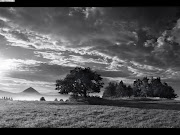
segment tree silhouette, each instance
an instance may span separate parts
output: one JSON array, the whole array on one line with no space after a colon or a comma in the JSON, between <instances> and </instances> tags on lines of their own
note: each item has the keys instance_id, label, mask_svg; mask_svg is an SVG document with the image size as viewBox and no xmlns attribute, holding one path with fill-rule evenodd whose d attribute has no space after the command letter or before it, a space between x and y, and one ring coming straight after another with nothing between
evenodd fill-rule
<instances>
[{"instance_id":1,"label":"tree silhouette","mask_svg":"<svg viewBox=\"0 0 180 135\"><path fill-rule=\"evenodd\" d=\"M124 84L122 80L119 82L119 84L111 82L109 82L109 84L105 89L104 93L103 94L103 98L106 97L131 97L133 94L133 90L131 86L129 85L127 88L126 84Z\"/></svg>"},{"instance_id":2,"label":"tree silhouette","mask_svg":"<svg viewBox=\"0 0 180 135\"><path fill-rule=\"evenodd\" d=\"M70 72L64 79L56 80L56 88L54 89L59 90L60 95L61 94L65 94L72 93L75 95L79 95L81 96L88 97L86 96L90 94L88 93L98 93L100 92L100 88L103 87L104 82L103 84L102 80L103 78L97 73L96 72L91 70L89 67L85 68L79 67L77 67L70 71Z\"/></svg>"},{"instance_id":3,"label":"tree silhouette","mask_svg":"<svg viewBox=\"0 0 180 135\"><path fill-rule=\"evenodd\" d=\"M141 89L142 81L139 79L138 79L134 81L133 86L133 95L136 97L138 97L142 95L141 93Z\"/></svg>"},{"instance_id":4,"label":"tree silhouette","mask_svg":"<svg viewBox=\"0 0 180 135\"><path fill-rule=\"evenodd\" d=\"M131 86L129 85L127 88L127 96L130 98L133 94L133 90Z\"/></svg>"},{"instance_id":5,"label":"tree silhouette","mask_svg":"<svg viewBox=\"0 0 180 135\"><path fill-rule=\"evenodd\" d=\"M166 83L163 83L162 84L160 76L159 78L158 76L155 80L152 76L150 83L147 81L150 80L146 77L145 76L142 80L140 79L136 79L138 80L134 81L133 88L134 96L139 97L154 97L167 98L171 99L172 98L176 98L177 96L177 94L175 94L174 89Z\"/></svg>"},{"instance_id":6,"label":"tree silhouette","mask_svg":"<svg viewBox=\"0 0 180 135\"><path fill-rule=\"evenodd\" d=\"M105 87L105 90L102 97L104 98L107 97L111 97L116 96L116 91L117 83L111 82L110 81L107 87Z\"/></svg>"},{"instance_id":7,"label":"tree silhouette","mask_svg":"<svg viewBox=\"0 0 180 135\"><path fill-rule=\"evenodd\" d=\"M118 97L122 97L127 96L127 90L126 86L123 82L122 79L118 85L117 84L116 93L117 98Z\"/></svg>"},{"instance_id":8,"label":"tree silhouette","mask_svg":"<svg viewBox=\"0 0 180 135\"><path fill-rule=\"evenodd\" d=\"M62 102L65 100L61 99L59 100Z\"/></svg>"},{"instance_id":9,"label":"tree silhouette","mask_svg":"<svg viewBox=\"0 0 180 135\"><path fill-rule=\"evenodd\" d=\"M163 90L161 90L160 97L165 98L171 99L172 98L176 98L177 96L177 94L175 94L174 90L170 85L169 87L167 83L164 83L163 86Z\"/></svg>"},{"instance_id":10,"label":"tree silhouette","mask_svg":"<svg viewBox=\"0 0 180 135\"><path fill-rule=\"evenodd\" d=\"M44 97L42 97L41 96L40 101L46 101Z\"/></svg>"},{"instance_id":11,"label":"tree silhouette","mask_svg":"<svg viewBox=\"0 0 180 135\"><path fill-rule=\"evenodd\" d=\"M119 84L110 82L108 86L105 89L104 94L103 92L103 97L127 97L125 96L132 97L130 96L139 97L155 97L166 98L170 99L178 97L174 90L171 86L168 86L168 84L164 82L164 83L161 82L161 78L160 77L148 79L149 78L145 77L141 79L136 79L133 84L133 89L129 84L128 88L121 80Z\"/></svg>"}]
</instances>

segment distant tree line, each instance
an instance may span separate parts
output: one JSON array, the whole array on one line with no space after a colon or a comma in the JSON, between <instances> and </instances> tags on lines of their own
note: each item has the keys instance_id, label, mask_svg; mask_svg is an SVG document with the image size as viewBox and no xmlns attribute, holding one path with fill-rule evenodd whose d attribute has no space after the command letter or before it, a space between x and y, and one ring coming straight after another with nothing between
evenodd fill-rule
<instances>
[{"instance_id":1,"label":"distant tree line","mask_svg":"<svg viewBox=\"0 0 180 135\"><path fill-rule=\"evenodd\" d=\"M149 78L145 77L141 79L137 79L134 81L132 86L128 85L128 87L122 80L118 83L110 82L106 88L103 94L103 97L132 97L130 96L139 97L154 97L167 98L169 99L178 97L176 93L175 95L174 89L166 83L162 83L160 77L148 79ZM84 98L88 97L90 93L99 93L104 84L102 80L103 78L97 72L92 70L89 67L85 68L79 67L75 67L77 68L71 69L69 75L68 73L64 79L62 79L56 80L56 86L55 90L58 90L60 94L67 94L71 93L75 97L79 96Z\"/></svg>"},{"instance_id":2,"label":"distant tree line","mask_svg":"<svg viewBox=\"0 0 180 135\"><path fill-rule=\"evenodd\" d=\"M128 85L127 87L121 80L119 83L111 82L108 85L105 89L104 94L103 92L103 97L132 97L130 96L139 97L152 97L169 98L167 99L176 98L177 96L177 94L175 94L174 89L166 83L164 82L163 84L160 77L148 79L149 78L145 77L141 79L137 79L133 82L133 86Z\"/></svg>"},{"instance_id":3,"label":"distant tree line","mask_svg":"<svg viewBox=\"0 0 180 135\"><path fill-rule=\"evenodd\" d=\"M2 97L3 100L13 100L13 98L11 97Z\"/></svg>"}]
</instances>

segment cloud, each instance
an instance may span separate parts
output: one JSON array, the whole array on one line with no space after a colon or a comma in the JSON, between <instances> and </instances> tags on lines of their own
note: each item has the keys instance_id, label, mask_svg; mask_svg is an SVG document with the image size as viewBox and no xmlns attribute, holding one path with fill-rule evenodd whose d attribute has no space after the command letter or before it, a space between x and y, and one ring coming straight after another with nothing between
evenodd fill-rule
<instances>
[{"instance_id":1,"label":"cloud","mask_svg":"<svg viewBox=\"0 0 180 135\"><path fill-rule=\"evenodd\" d=\"M104 11L103 13L103 8L97 7L73 7L70 9L69 16L77 15L76 14L76 13L80 13L84 14L84 16L87 20L87 18L96 16L97 18L97 15L103 15Z\"/></svg>"},{"instance_id":2,"label":"cloud","mask_svg":"<svg viewBox=\"0 0 180 135\"><path fill-rule=\"evenodd\" d=\"M34 72L37 70L33 69L33 67L38 65L43 62L33 60L29 60L13 59L1 59L0 61L2 65L1 64L0 71L1 76L4 76L11 73L18 71L18 72L21 71L19 72L25 71L26 73L30 72ZM31 69L29 68L32 67Z\"/></svg>"},{"instance_id":3,"label":"cloud","mask_svg":"<svg viewBox=\"0 0 180 135\"><path fill-rule=\"evenodd\" d=\"M130 62L133 66L138 68L141 69L149 71L162 71L163 69L156 67L155 67L148 65L143 64L143 65L137 62L131 61Z\"/></svg>"},{"instance_id":4,"label":"cloud","mask_svg":"<svg viewBox=\"0 0 180 135\"><path fill-rule=\"evenodd\" d=\"M134 81L136 79L129 79L122 77L103 77L109 81L114 82L115 82L119 83L121 80L125 83L131 85Z\"/></svg>"},{"instance_id":5,"label":"cloud","mask_svg":"<svg viewBox=\"0 0 180 135\"><path fill-rule=\"evenodd\" d=\"M43 93L44 92L52 92L52 89L53 91L55 86L54 83L49 82L37 81L31 81L24 79L16 78L8 77L4 77L0 79L0 85L2 90L3 88L3 90L16 93L21 92L29 87L32 87L38 90L38 91Z\"/></svg>"},{"instance_id":6,"label":"cloud","mask_svg":"<svg viewBox=\"0 0 180 135\"><path fill-rule=\"evenodd\" d=\"M18 69L9 70L5 76L1 76L0 81L1 88L3 88L8 91L21 91L31 86L32 87L37 88L43 91L48 92L49 90L49 92L55 89L55 82L57 79L64 78L65 76L72 68L68 66L68 67L61 66L57 65L49 65L45 63L41 63L37 64L39 62L31 61L26 61L25 64L21 64L24 63L22 60L16 60L16 63L22 63L18 66L15 67ZM12 86L15 89L11 89Z\"/></svg>"},{"instance_id":7,"label":"cloud","mask_svg":"<svg viewBox=\"0 0 180 135\"><path fill-rule=\"evenodd\" d=\"M180 50L179 45L180 41L179 36L179 8L173 7L149 7L151 8L143 7L138 8L136 7L73 7L68 8L64 7L53 8L47 7L39 8L27 7L25 8L21 7L7 7L3 8L0 8L0 46L2 58L10 59L6 61L12 62L15 69L9 71L9 77L23 79L31 81L53 82L56 78L65 76L68 72L68 71L76 66L90 67L102 74L107 80L130 79L129 81L138 77L149 76L161 76L164 78L178 78L179 74L179 56Z\"/></svg>"},{"instance_id":8,"label":"cloud","mask_svg":"<svg viewBox=\"0 0 180 135\"><path fill-rule=\"evenodd\" d=\"M28 36L24 34L19 31L12 31L12 36L13 34L16 38L29 42Z\"/></svg>"},{"instance_id":9,"label":"cloud","mask_svg":"<svg viewBox=\"0 0 180 135\"><path fill-rule=\"evenodd\" d=\"M107 68L107 70L112 71L118 71L120 68L120 71L122 66L123 68L126 64L126 61L120 59L116 56L112 58L112 62L110 64Z\"/></svg>"},{"instance_id":10,"label":"cloud","mask_svg":"<svg viewBox=\"0 0 180 135\"><path fill-rule=\"evenodd\" d=\"M96 71L104 77L127 77L131 76L130 72L122 71L108 71L98 70Z\"/></svg>"}]
</instances>

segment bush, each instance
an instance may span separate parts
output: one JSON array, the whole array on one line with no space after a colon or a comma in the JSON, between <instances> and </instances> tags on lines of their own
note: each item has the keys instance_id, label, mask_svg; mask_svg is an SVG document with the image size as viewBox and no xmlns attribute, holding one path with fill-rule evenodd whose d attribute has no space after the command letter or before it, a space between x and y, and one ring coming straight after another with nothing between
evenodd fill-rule
<instances>
[{"instance_id":1,"label":"bush","mask_svg":"<svg viewBox=\"0 0 180 135\"><path fill-rule=\"evenodd\" d=\"M84 98L86 97L74 95L70 95L69 100L69 101L74 102L85 102L86 101L88 97Z\"/></svg>"},{"instance_id":2,"label":"bush","mask_svg":"<svg viewBox=\"0 0 180 135\"><path fill-rule=\"evenodd\" d=\"M65 102L69 102L68 98L66 101L65 99Z\"/></svg>"},{"instance_id":3,"label":"bush","mask_svg":"<svg viewBox=\"0 0 180 135\"><path fill-rule=\"evenodd\" d=\"M72 94L71 96L70 94L69 100L73 102L78 100L78 98L79 96Z\"/></svg>"},{"instance_id":4,"label":"bush","mask_svg":"<svg viewBox=\"0 0 180 135\"><path fill-rule=\"evenodd\" d=\"M58 101L56 97L54 101Z\"/></svg>"},{"instance_id":5,"label":"bush","mask_svg":"<svg viewBox=\"0 0 180 135\"><path fill-rule=\"evenodd\" d=\"M40 101L46 101L44 97L42 97L41 96Z\"/></svg>"},{"instance_id":6,"label":"bush","mask_svg":"<svg viewBox=\"0 0 180 135\"><path fill-rule=\"evenodd\" d=\"M98 95L93 96L96 98L102 98Z\"/></svg>"},{"instance_id":7,"label":"bush","mask_svg":"<svg viewBox=\"0 0 180 135\"><path fill-rule=\"evenodd\" d=\"M63 99L60 99L61 102L63 102Z\"/></svg>"}]
</instances>

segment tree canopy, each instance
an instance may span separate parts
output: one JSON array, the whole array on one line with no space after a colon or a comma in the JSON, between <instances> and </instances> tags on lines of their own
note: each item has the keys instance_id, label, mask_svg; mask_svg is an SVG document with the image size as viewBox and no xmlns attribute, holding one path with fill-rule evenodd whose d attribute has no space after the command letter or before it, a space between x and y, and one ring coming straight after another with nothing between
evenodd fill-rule
<instances>
[{"instance_id":1,"label":"tree canopy","mask_svg":"<svg viewBox=\"0 0 180 135\"><path fill-rule=\"evenodd\" d=\"M90 93L99 93L102 86L103 87L104 82L103 84L102 80L103 78L96 72L91 70L89 67L85 68L79 67L77 67L72 70L70 70L70 73L66 75L67 76L63 79L56 80L56 87L55 89L59 91L60 94L64 94L73 93L73 95L78 96L78 95L81 96L88 97L86 96Z\"/></svg>"},{"instance_id":2,"label":"tree canopy","mask_svg":"<svg viewBox=\"0 0 180 135\"><path fill-rule=\"evenodd\" d=\"M110 82L109 81L109 85L105 88L104 94L103 92L103 97L128 97L132 96L132 88L129 84L129 86L125 86L127 85L123 83L123 81L118 82L120 83Z\"/></svg>"},{"instance_id":3,"label":"tree canopy","mask_svg":"<svg viewBox=\"0 0 180 135\"><path fill-rule=\"evenodd\" d=\"M103 92L103 97L124 97L128 96L128 97L132 96L137 97L155 97L166 98L170 99L175 98L177 97L177 93L176 95L174 89L165 82L163 84L160 77L148 79L147 77L143 77L142 79L137 79L133 82L133 86L131 88L130 84L127 88L126 84L123 83L123 81L120 81L120 83L114 83L110 82L108 86L105 89L104 94Z\"/></svg>"}]
</instances>

